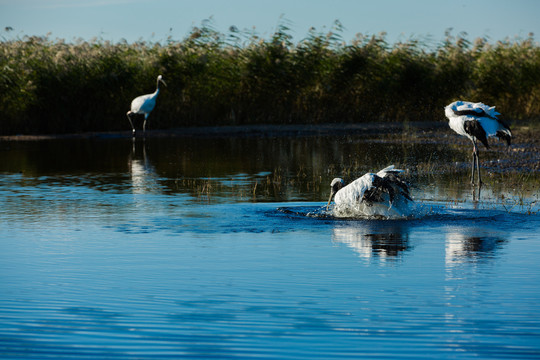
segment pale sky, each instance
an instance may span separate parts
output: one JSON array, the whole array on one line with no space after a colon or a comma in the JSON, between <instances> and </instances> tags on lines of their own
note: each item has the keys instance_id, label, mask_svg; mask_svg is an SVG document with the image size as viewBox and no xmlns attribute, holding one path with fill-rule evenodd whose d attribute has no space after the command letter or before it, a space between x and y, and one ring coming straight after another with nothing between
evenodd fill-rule
<instances>
[{"instance_id":1,"label":"pale sky","mask_svg":"<svg viewBox=\"0 0 540 360\"><path fill-rule=\"evenodd\" d=\"M453 28L453 35L466 32L470 41L478 37L487 37L492 41L517 37L526 38L531 31L538 42L540 34L540 0L377 0L369 1L355 0L191 0L0 0L0 39L11 39L28 35L45 35L49 33L51 39L60 38L70 41L77 38L88 40L97 37L115 42L125 39L129 42L140 40L151 41L164 41L169 35L175 40L182 40L193 26L199 26L203 20L212 17L214 26L219 32L227 33L230 26L236 26L239 30L255 28L257 34L266 38L273 33L282 16L287 21L296 42L307 36L310 26L326 33L337 19L346 29L342 34L343 40L349 42L357 32L370 35L385 31L389 42L406 41L410 36L436 43L442 41L446 29ZM11 27L14 31L6 32L5 27Z\"/></svg>"}]
</instances>

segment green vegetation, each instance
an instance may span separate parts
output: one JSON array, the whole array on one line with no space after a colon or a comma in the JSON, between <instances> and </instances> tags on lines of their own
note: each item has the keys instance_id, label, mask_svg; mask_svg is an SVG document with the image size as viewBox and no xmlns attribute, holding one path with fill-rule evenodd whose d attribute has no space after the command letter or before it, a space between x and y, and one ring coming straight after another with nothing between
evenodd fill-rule
<instances>
[{"instance_id":1,"label":"green vegetation","mask_svg":"<svg viewBox=\"0 0 540 360\"><path fill-rule=\"evenodd\" d=\"M149 121L149 128L172 128L202 125L220 125L365 122L376 121L419 121L444 119L443 106L459 98L495 105L505 118L538 122L540 118L540 47L532 38L501 41L493 44L482 38L470 43L465 36L452 36L450 32L441 44L430 48L416 38L390 46L383 35L359 36L347 43L341 38L339 21L328 34L311 30L305 39L293 44L287 27L282 24L268 40L232 27L227 35L215 31L208 21L199 28L195 27L185 39L178 41L169 38L163 43L115 43L99 40L70 43L39 37L0 41L0 134L31 133L56 133L129 130L129 124L125 116L132 98L141 94L154 92L156 75L162 74L168 85L161 94Z\"/></svg>"}]
</instances>

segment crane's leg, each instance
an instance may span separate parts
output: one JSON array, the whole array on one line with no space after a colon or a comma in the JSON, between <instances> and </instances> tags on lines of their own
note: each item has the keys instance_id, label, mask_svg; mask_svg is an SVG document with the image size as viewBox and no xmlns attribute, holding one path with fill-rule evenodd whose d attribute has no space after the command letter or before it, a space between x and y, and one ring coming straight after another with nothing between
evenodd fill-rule
<instances>
[{"instance_id":1,"label":"crane's leg","mask_svg":"<svg viewBox=\"0 0 540 360\"><path fill-rule=\"evenodd\" d=\"M482 184L482 182L480 172L479 158L478 149L476 151L476 165L477 171L478 185L481 186Z\"/></svg>"},{"instance_id":2,"label":"crane's leg","mask_svg":"<svg viewBox=\"0 0 540 360\"><path fill-rule=\"evenodd\" d=\"M478 208L478 204L480 200L481 196L481 186L477 186L479 187L472 187L472 193L474 209L476 209Z\"/></svg>"},{"instance_id":3,"label":"crane's leg","mask_svg":"<svg viewBox=\"0 0 540 360\"><path fill-rule=\"evenodd\" d=\"M476 172L478 180L478 185L482 184L480 173L479 161L478 148L476 143L477 142L473 140L473 158L472 162L471 179L471 184L475 185L474 184L474 178L475 166L476 168Z\"/></svg>"},{"instance_id":4,"label":"crane's leg","mask_svg":"<svg viewBox=\"0 0 540 360\"><path fill-rule=\"evenodd\" d=\"M145 114L145 118L143 124L143 133L145 136L146 132L146 126L148 114Z\"/></svg>"},{"instance_id":5,"label":"crane's leg","mask_svg":"<svg viewBox=\"0 0 540 360\"><path fill-rule=\"evenodd\" d=\"M475 185L474 184L475 164L476 164L475 162L477 154L476 151L476 144L473 140L473 151L472 156L471 173L471 184Z\"/></svg>"},{"instance_id":6,"label":"crane's leg","mask_svg":"<svg viewBox=\"0 0 540 360\"><path fill-rule=\"evenodd\" d=\"M133 123L131 119L131 111L128 111L127 113L127 117L129 121L132 128L132 134L134 138L135 135L135 129Z\"/></svg>"}]
</instances>

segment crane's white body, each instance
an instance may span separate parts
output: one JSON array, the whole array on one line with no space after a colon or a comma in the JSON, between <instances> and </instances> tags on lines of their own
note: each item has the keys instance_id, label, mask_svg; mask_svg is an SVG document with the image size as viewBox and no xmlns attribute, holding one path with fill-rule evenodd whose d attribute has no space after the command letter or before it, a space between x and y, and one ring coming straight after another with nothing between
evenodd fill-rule
<instances>
[{"instance_id":1,"label":"crane's white body","mask_svg":"<svg viewBox=\"0 0 540 360\"><path fill-rule=\"evenodd\" d=\"M469 138L473 144L473 155L471 177L471 183L474 183L474 172L476 167L478 178L478 183L481 184L477 140L480 140L489 149L489 145L487 139L490 137L497 137L505 140L509 146L512 135L509 126L496 117L501 114L495 110L495 106L491 107L482 103L475 103L464 101L456 101L445 107L445 114L449 121L449 127L458 134Z\"/></svg>"},{"instance_id":2,"label":"crane's white body","mask_svg":"<svg viewBox=\"0 0 540 360\"><path fill-rule=\"evenodd\" d=\"M145 118L147 118L149 114L154 108L156 103L156 99L159 93L159 88L154 93L150 94L142 95L134 99L131 104L131 113L140 114L144 114Z\"/></svg>"},{"instance_id":3,"label":"crane's white body","mask_svg":"<svg viewBox=\"0 0 540 360\"><path fill-rule=\"evenodd\" d=\"M495 106L490 107L482 103L475 103L463 101L457 101L445 107L445 114L449 121L450 128L460 135L464 136L470 139L471 141L476 140L474 134L469 133L466 131L464 126L466 121L477 121L484 130L487 137L496 137L498 131L504 132L511 136L510 130L505 127L496 117L501 114L495 111ZM466 115L460 115L460 113L466 113Z\"/></svg>"},{"instance_id":4,"label":"crane's white body","mask_svg":"<svg viewBox=\"0 0 540 360\"><path fill-rule=\"evenodd\" d=\"M135 135L135 128L131 119L131 114L139 114L144 115L143 132L145 132L147 119L149 115L154 108L156 104L156 99L159 94L160 90L160 83L163 83L166 87L166 84L162 78L162 74L157 77L157 87L155 92L151 94L141 95L132 100L131 105L131 110L127 112L127 116L130 123L132 127L133 135Z\"/></svg>"},{"instance_id":5,"label":"crane's white body","mask_svg":"<svg viewBox=\"0 0 540 360\"><path fill-rule=\"evenodd\" d=\"M344 186L335 193L334 198L335 205L333 209L334 216L339 217L376 217L395 218L410 217L414 209L413 202L397 188L392 202L388 193L383 193L380 201L374 202L369 202L365 201L364 196L367 191L375 187L375 176L384 179L390 174L395 174L403 172L392 165L375 174L373 173L367 173L346 186ZM337 181L344 181L338 178L332 182L332 186Z\"/></svg>"}]
</instances>

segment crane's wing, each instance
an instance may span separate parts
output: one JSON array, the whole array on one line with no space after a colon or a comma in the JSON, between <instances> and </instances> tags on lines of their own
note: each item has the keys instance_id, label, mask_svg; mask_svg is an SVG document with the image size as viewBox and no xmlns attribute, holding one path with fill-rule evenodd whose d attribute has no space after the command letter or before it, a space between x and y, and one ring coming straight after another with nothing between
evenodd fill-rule
<instances>
[{"instance_id":1,"label":"crane's wing","mask_svg":"<svg viewBox=\"0 0 540 360\"><path fill-rule=\"evenodd\" d=\"M374 186L378 188L382 191L387 192L390 196L391 203L396 194L400 194L404 196L407 200L413 200L410 196L409 189L409 184L398 175L404 171L396 168L392 165L378 172L374 178Z\"/></svg>"},{"instance_id":2,"label":"crane's wing","mask_svg":"<svg viewBox=\"0 0 540 360\"><path fill-rule=\"evenodd\" d=\"M471 116L476 118L481 117L486 117L494 119L497 119L497 115L501 115L495 110L495 106L491 107L480 102L476 103L469 102L463 101L457 101L450 105L452 110L457 116Z\"/></svg>"},{"instance_id":3,"label":"crane's wing","mask_svg":"<svg viewBox=\"0 0 540 360\"><path fill-rule=\"evenodd\" d=\"M394 165L391 165L381 170L377 173L377 176L382 177L383 177L387 174L393 173L396 174L403 172L404 171L400 169L396 169Z\"/></svg>"},{"instance_id":4,"label":"crane's wing","mask_svg":"<svg viewBox=\"0 0 540 360\"><path fill-rule=\"evenodd\" d=\"M155 105L155 97L153 97L153 94L148 94L146 95L142 95L137 97L132 101L131 106L131 111L134 113L148 113L152 111Z\"/></svg>"}]
</instances>

